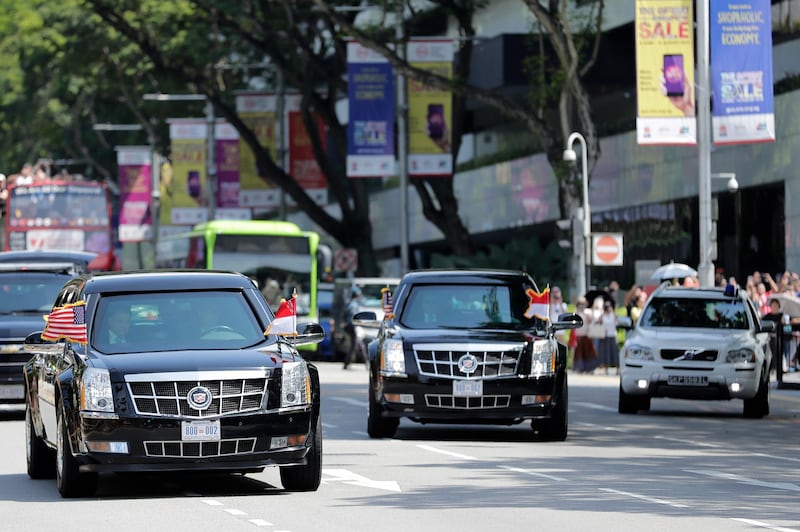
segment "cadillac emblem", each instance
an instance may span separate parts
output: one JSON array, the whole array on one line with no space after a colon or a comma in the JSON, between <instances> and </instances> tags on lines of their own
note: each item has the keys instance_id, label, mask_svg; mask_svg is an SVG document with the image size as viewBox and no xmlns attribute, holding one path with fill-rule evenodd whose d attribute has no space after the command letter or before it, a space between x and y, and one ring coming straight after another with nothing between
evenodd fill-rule
<instances>
[{"instance_id":1,"label":"cadillac emblem","mask_svg":"<svg viewBox=\"0 0 800 532\"><path fill-rule=\"evenodd\" d=\"M198 386L190 390L187 396L188 406L198 411L205 410L209 407L213 399L212 393L206 387Z\"/></svg>"},{"instance_id":2,"label":"cadillac emblem","mask_svg":"<svg viewBox=\"0 0 800 532\"><path fill-rule=\"evenodd\" d=\"M468 352L458 359L458 367L460 371L466 374L470 374L475 372L478 368L478 358Z\"/></svg>"}]
</instances>

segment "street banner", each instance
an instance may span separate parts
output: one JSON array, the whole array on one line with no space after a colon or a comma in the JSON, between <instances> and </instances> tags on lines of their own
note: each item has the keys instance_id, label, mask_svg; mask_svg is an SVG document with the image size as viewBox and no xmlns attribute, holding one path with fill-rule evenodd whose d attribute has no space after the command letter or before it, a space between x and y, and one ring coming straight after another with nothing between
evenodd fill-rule
<instances>
[{"instance_id":1,"label":"street banner","mask_svg":"<svg viewBox=\"0 0 800 532\"><path fill-rule=\"evenodd\" d=\"M172 173L162 176L161 189L161 199L162 223L166 225L192 225L206 221L208 212L206 145L208 129L207 123L202 119L168 119L171 144Z\"/></svg>"},{"instance_id":2,"label":"street banner","mask_svg":"<svg viewBox=\"0 0 800 532\"><path fill-rule=\"evenodd\" d=\"M395 174L395 151L394 144L395 104L393 70L386 58L354 41L348 41L347 46L347 54L349 118L347 131L348 143L346 168L348 177L381 177Z\"/></svg>"},{"instance_id":3,"label":"street banner","mask_svg":"<svg viewBox=\"0 0 800 532\"><path fill-rule=\"evenodd\" d=\"M240 184L239 177L239 137L238 132L230 123L217 121L215 125L215 160L217 171L216 208L238 208Z\"/></svg>"},{"instance_id":4,"label":"street banner","mask_svg":"<svg viewBox=\"0 0 800 532\"><path fill-rule=\"evenodd\" d=\"M409 148L408 160L409 176L415 177L432 176L451 176L453 172L453 156L451 147L452 99L451 91L433 88L414 80L408 79L408 126ZM454 53L454 44L452 40L411 40L407 46L407 59L413 67L433 72L447 78L452 77Z\"/></svg>"},{"instance_id":5,"label":"street banner","mask_svg":"<svg viewBox=\"0 0 800 532\"><path fill-rule=\"evenodd\" d=\"M302 97L298 94L290 94L285 97L285 107L288 137L289 173L303 190L319 205L324 205L328 204L327 180L316 160L310 138L302 119L301 106ZM316 115L316 122L317 128L321 135L322 147L325 151L327 143L324 123L320 117ZM287 197L287 204L292 205L291 198Z\"/></svg>"},{"instance_id":6,"label":"street banner","mask_svg":"<svg viewBox=\"0 0 800 532\"><path fill-rule=\"evenodd\" d=\"M277 95L269 93L252 93L236 95L236 108L239 116L248 128L254 132L260 144L268 150L278 166L284 167L284 161L278 160L276 115L278 99ZM280 205L281 190L275 185L266 181L258 175L254 153L245 140L239 139L239 172L240 178L239 205L244 208L277 209Z\"/></svg>"},{"instance_id":7,"label":"street banner","mask_svg":"<svg viewBox=\"0 0 800 532\"><path fill-rule=\"evenodd\" d=\"M712 122L714 143L718 145L775 141L775 128L773 90L771 20L771 0L750 0L746 2L710 2L710 34L711 80L713 96L713 111Z\"/></svg>"},{"instance_id":8,"label":"street banner","mask_svg":"<svg viewBox=\"0 0 800 532\"><path fill-rule=\"evenodd\" d=\"M152 151L150 147L140 146L117 146L118 181L120 192L120 208L118 234L120 242L139 242L153 239L153 229L151 213L152 173Z\"/></svg>"},{"instance_id":9,"label":"street banner","mask_svg":"<svg viewBox=\"0 0 800 532\"><path fill-rule=\"evenodd\" d=\"M696 145L693 9L693 0L636 0L635 11L636 64L637 74L637 143L648 145Z\"/></svg>"}]
</instances>

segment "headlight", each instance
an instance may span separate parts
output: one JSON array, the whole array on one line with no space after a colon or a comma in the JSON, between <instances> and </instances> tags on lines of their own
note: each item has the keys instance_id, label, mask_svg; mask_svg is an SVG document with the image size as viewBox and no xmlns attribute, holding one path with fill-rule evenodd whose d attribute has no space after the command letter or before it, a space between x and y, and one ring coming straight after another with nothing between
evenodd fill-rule
<instances>
[{"instance_id":1,"label":"headlight","mask_svg":"<svg viewBox=\"0 0 800 532\"><path fill-rule=\"evenodd\" d=\"M381 355L381 359L380 368L386 372L398 374L405 374L406 371L402 340L394 339L386 339L383 344Z\"/></svg>"},{"instance_id":2,"label":"headlight","mask_svg":"<svg viewBox=\"0 0 800 532\"><path fill-rule=\"evenodd\" d=\"M281 408L298 406L306 404L310 402L311 393L310 386L310 379L306 363L304 362L292 362L283 364L281 378Z\"/></svg>"},{"instance_id":3,"label":"headlight","mask_svg":"<svg viewBox=\"0 0 800 532\"><path fill-rule=\"evenodd\" d=\"M755 353L752 349L746 348L741 349L729 351L726 357L726 363L756 363L756 357Z\"/></svg>"},{"instance_id":4,"label":"headlight","mask_svg":"<svg viewBox=\"0 0 800 532\"><path fill-rule=\"evenodd\" d=\"M83 374L80 385L80 408L84 411L114 412L113 398L109 372L105 369L93 368L88 368Z\"/></svg>"},{"instance_id":5,"label":"headlight","mask_svg":"<svg viewBox=\"0 0 800 532\"><path fill-rule=\"evenodd\" d=\"M624 358L635 360L654 360L653 350L649 347L636 344L632 344L625 347L624 350Z\"/></svg>"},{"instance_id":6,"label":"headlight","mask_svg":"<svg viewBox=\"0 0 800 532\"><path fill-rule=\"evenodd\" d=\"M554 344L548 340L538 340L533 342L532 349L531 372L531 376L538 376L549 375L555 373L555 368L556 356Z\"/></svg>"}]
</instances>

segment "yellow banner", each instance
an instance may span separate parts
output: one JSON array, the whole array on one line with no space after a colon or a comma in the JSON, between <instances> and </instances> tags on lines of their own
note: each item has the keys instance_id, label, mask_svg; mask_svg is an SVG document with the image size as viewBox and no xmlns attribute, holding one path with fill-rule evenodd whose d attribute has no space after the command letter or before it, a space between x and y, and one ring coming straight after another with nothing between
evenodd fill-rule
<instances>
[{"instance_id":1,"label":"yellow banner","mask_svg":"<svg viewBox=\"0 0 800 532\"><path fill-rule=\"evenodd\" d=\"M408 102L409 176L452 176L453 169L452 165L453 157L451 146L452 136L450 128L452 121L452 95L450 91L430 87L414 80L408 80ZM453 43L448 40L437 40L429 41L421 40L408 43L408 57L410 64L417 68L433 72L447 78L452 77Z\"/></svg>"},{"instance_id":2,"label":"yellow banner","mask_svg":"<svg viewBox=\"0 0 800 532\"><path fill-rule=\"evenodd\" d=\"M637 94L638 107L637 120L637 136L640 144L694 144L696 138L695 103L693 7L692 0L636 0L636 28Z\"/></svg>"},{"instance_id":3,"label":"yellow banner","mask_svg":"<svg viewBox=\"0 0 800 532\"><path fill-rule=\"evenodd\" d=\"M283 167L285 162L277 159L278 148L276 112L277 106L277 94L244 94L236 96L236 107L242 120L255 134L260 144L266 148L274 159L277 165ZM255 156L250 147L245 140L240 138L239 162L240 182L239 203L241 207L262 208L276 208L280 203L280 190L274 185L267 182L258 175Z\"/></svg>"},{"instance_id":4,"label":"yellow banner","mask_svg":"<svg viewBox=\"0 0 800 532\"><path fill-rule=\"evenodd\" d=\"M168 220L161 219L166 225L193 225L206 220L208 211L208 200L210 192L207 185L206 141L207 127L203 121L186 121L170 123L172 173L168 178L162 175L162 213L170 216Z\"/></svg>"}]
</instances>

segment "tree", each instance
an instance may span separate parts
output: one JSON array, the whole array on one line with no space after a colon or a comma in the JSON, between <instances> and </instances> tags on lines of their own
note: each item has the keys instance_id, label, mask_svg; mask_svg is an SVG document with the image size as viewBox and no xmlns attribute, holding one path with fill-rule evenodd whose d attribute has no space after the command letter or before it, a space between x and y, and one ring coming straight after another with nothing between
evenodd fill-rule
<instances>
[{"instance_id":1,"label":"tree","mask_svg":"<svg viewBox=\"0 0 800 532\"><path fill-rule=\"evenodd\" d=\"M563 163L562 156L565 142L571 132L580 130L586 139L588 171L590 175L600 155L599 141L591 113L591 98L581 79L595 63L602 33L603 0L593 1L585 17L576 17L574 12L567 10L567 0L524 0L525 4L534 16L539 26L534 34L540 45L541 54L531 60L532 89L530 106L469 84L466 77L445 78L434 73L413 67L387 43L377 38L374 30L357 27L325 0L313 0L318 9L328 14L342 32L386 57L396 70L406 77L418 80L430 86L450 90L461 98L468 98L492 107L510 119L522 124L538 138L558 180L560 209L563 218L568 218L582 203L582 180L580 167L573 168ZM431 0L431 3L450 11L455 17L457 13L470 17L485 3L468 0ZM573 265L570 281L571 286L575 287L577 267ZM459 28L471 27L471 22L458 19ZM397 2L386 2L385 10L397 9ZM406 10L411 10L408 0L399 0ZM579 27L573 27L571 22L578 21Z\"/></svg>"}]
</instances>

